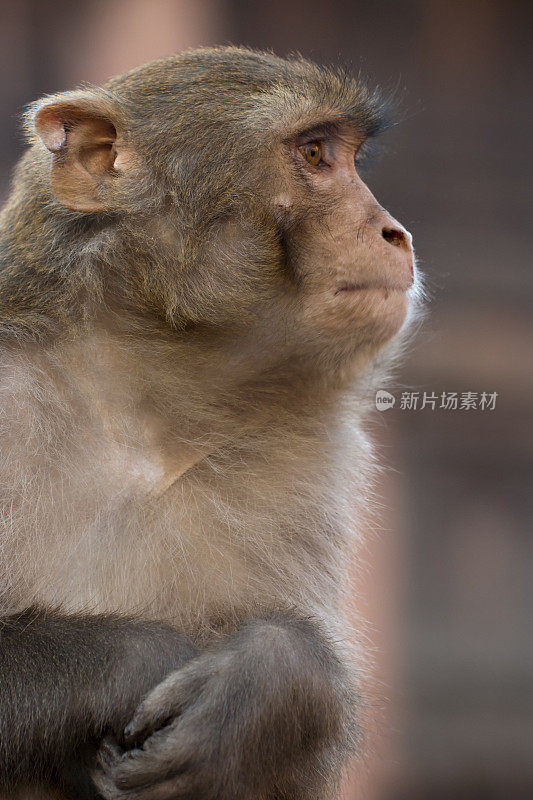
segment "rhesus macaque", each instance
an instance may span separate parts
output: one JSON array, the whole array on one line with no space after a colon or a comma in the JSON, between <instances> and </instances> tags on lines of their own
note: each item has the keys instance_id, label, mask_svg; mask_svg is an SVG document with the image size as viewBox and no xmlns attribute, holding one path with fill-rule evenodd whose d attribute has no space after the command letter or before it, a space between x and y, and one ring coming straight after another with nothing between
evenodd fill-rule
<instances>
[{"instance_id":1,"label":"rhesus macaque","mask_svg":"<svg viewBox=\"0 0 533 800\"><path fill-rule=\"evenodd\" d=\"M375 388L409 321L415 292L411 235L378 204L357 173L367 143L384 125L380 97L341 72L236 47L194 50L135 69L99 87L45 97L30 108L25 121L31 145L19 163L0 225L2 532L0 542L0 793L3 798L63 797L114 800L317 800L334 797L345 764L359 742L357 683L342 610L344 576L366 499L372 455L362 424Z\"/></svg>"}]
</instances>

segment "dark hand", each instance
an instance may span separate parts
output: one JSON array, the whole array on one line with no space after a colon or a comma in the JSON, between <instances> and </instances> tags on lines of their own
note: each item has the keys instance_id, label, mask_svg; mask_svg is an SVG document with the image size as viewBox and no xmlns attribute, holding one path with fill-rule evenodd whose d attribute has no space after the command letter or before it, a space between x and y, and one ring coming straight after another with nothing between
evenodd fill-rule
<instances>
[{"instance_id":1,"label":"dark hand","mask_svg":"<svg viewBox=\"0 0 533 800\"><path fill-rule=\"evenodd\" d=\"M244 787L236 784L241 760L233 742L227 734L227 721L223 714L234 714L233 710L224 709L228 674L220 663L220 655L200 658L188 667L174 673L152 691L137 710L124 735L124 745L120 746L110 738L106 739L99 751L97 760L98 766L93 778L98 789L106 800L169 800L201 798L246 798Z\"/></svg>"},{"instance_id":2,"label":"dark hand","mask_svg":"<svg viewBox=\"0 0 533 800\"><path fill-rule=\"evenodd\" d=\"M312 621L278 615L271 618L252 620L212 650L206 651L155 687L136 711L120 742L107 739L100 749L93 779L105 800L303 800L321 800L332 795L338 775L339 754L346 749L345 711L351 700L343 670L329 641Z\"/></svg>"}]
</instances>

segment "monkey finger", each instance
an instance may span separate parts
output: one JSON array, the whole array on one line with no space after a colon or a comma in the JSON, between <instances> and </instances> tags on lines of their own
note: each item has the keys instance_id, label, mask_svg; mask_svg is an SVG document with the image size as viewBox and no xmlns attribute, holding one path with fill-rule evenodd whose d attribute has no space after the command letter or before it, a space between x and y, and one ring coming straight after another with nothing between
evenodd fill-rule
<instances>
[{"instance_id":1,"label":"monkey finger","mask_svg":"<svg viewBox=\"0 0 533 800\"><path fill-rule=\"evenodd\" d=\"M116 763L122 756L124 752L122 749L111 736L107 736L102 740L97 753L97 763L107 769Z\"/></svg>"},{"instance_id":2,"label":"monkey finger","mask_svg":"<svg viewBox=\"0 0 533 800\"><path fill-rule=\"evenodd\" d=\"M95 784L104 800L191 800L198 797L198 793L194 791L194 784L189 777L168 778L137 789L129 789L123 790L117 787L110 778L99 774L95 778Z\"/></svg>"},{"instance_id":3,"label":"monkey finger","mask_svg":"<svg viewBox=\"0 0 533 800\"><path fill-rule=\"evenodd\" d=\"M105 800L195 800L208 794L208 787L212 787L218 771L213 772L206 755L210 750L210 740L213 734L211 724L204 728L202 735L197 734L200 720L194 715L191 719L182 717L173 724L155 733L145 741L143 747L121 753L118 748L106 748L98 764L94 781Z\"/></svg>"},{"instance_id":4,"label":"monkey finger","mask_svg":"<svg viewBox=\"0 0 533 800\"><path fill-rule=\"evenodd\" d=\"M116 786L122 790L134 790L160 782L162 778L178 780L195 771L194 755L187 743L192 737L180 729L178 724L162 731L157 732L147 740L142 748L126 752L112 770L113 779Z\"/></svg>"},{"instance_id":5,"label":"monkey finger","mask_svg":"<svg viewBox=\"0 0 533 800\"><path fill-rule=\"evenodd\" d=\"M97 768L91 774L91 778L95 787L104 800L117 800L122 796L120 792L114 784L112 778L102 770Z\"/></svg>"},{"instance_id":6,"label":"monkey finger","mask_svg":"<svg viewBox=\"0 0 533 800\"><path fill-rule=\"evenodd\" d=\"M104 800L174 800L191 797L192 781L189 776L180 776L168 777L161 774L161 780L155 779L142 785L130 786L118 785L122 781L117 781L112 770L108 773L102 768L97 768L91 775L96 788Z\"/></svg>"},{"instance_id":7,"label":"monkey finger","mask_svg":"<svg viewBox=\"0 0 533 800\"><path fill-rule=\"evenodd\" d=\"M170 675L150 692L134 713L133 717L124 730L123 736L125 745L129 747L138 746L156 731L170 723L182 712L186 704L187 695L190 695L190 677L186 670L181 670Z\"/></svg>"}]
</instances>

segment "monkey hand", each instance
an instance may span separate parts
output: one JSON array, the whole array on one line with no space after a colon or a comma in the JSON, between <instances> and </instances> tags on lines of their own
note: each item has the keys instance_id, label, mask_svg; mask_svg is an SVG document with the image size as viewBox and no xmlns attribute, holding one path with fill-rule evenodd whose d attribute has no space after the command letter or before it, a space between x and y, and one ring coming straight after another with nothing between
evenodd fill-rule
<instances>
[{"instance_id":1,"label":"monkey hand","mask_svg":"<svg viewBox=\"0 0 533 800\"><path fill-rule=\"evenodd\" d=\"M122 742L106 739L100 747L93 779L101 795L107 800L251 800L290 796L294 800L317 800L329 796L335 779L325 778L332 767L341 772L330 760L342 737L342 699L338 691L339 680L338 663L328 644L310 622L278 619L252 621L214 650L205 652L156 686L146 697L125 729Z\"/></svg>"},{"instance_id":2,"label":"monkey hand","mask_svg":"<svg viewBox=\"0 0 533 800\"><path fill-rule=\"evenodd\" d=\"M97 768L92 778L101 794L106 800L187 800L199 799L228 800L250 798L257 795L247 793L243 785L242 762L230 730L232 720L227 719L228 713L235 717L235 711L229 711L227 685L229 668L220 653L216 656L206 654L170 676L151 691L137 710L124 733L124 740L119 743L108 737L102 744L97 757Z\"/></svg>"}]
</instances>

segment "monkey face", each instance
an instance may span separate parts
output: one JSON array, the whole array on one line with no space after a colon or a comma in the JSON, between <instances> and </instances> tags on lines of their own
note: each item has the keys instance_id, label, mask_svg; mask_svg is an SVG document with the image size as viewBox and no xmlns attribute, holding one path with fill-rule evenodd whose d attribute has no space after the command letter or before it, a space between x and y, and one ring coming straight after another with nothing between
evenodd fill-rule
<instances>
[{"instance_id":1,"label":"monkey face","mask_svg":"<svg viewBox=\"0 0 533 800\"><path fill-rule=\"evenodd\" d=\"M233 301L218 310L218 318L228 325L241 325L271 350L272 358L297 355L318 359L320 363L345 362L363 352L368 358L397 334L405 322L416 295L415 261L411 234L381 206L358 174L358 161L366 139L354 122L325 123L271 143L256 173L250 169L250 186L262 187L255 198L247 194L247 204L213 227L202 259L207 278L202 287L204 301L208 298L213 309L222 297Z\"/></svg>"},{"instance_id":2,"label":"monkey face","mask_svg":"<svg viewBox=\"0 0 533 800\"><path fill-rule=\"evenodd\" d=\"M343 124L314 129L297 136L289 143L289 156L292 167L292 187L274 198L274 203L288 224L288 259L299 290L299 312L303 326L309 332L320 333L328 339L380 346L397 333L405 319L414 282L414 257L411 235L379 204L358 174L356 161L364 141L354 126Z\"/></svg>"}]
</instances>

